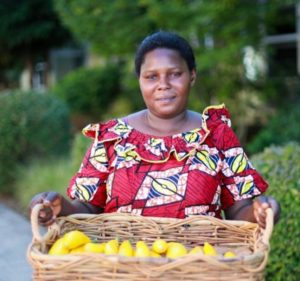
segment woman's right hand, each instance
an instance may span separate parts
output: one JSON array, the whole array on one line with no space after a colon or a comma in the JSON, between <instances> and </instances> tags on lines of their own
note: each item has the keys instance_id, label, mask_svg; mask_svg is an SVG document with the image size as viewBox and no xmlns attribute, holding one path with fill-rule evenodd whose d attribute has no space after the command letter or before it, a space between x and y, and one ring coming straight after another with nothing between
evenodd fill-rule
<instances>
[{"instance_id":1,"label":"woman's right hand","mask_svg":"<svg viewBox=\"0 0 300 281\"><path fill-rule=\"evenodd\" d=\"M29 211L30 215L35 205L39 204L43 204L43 208L40 211L38 217L38 221L40 225L44 226L48 226L52 224L60 213L62 209L62 206L63 196L56 192L50 191L51 192L46 192L40 193L36 195L33 197L29 206Z\"/></svg>"}]
</instances>

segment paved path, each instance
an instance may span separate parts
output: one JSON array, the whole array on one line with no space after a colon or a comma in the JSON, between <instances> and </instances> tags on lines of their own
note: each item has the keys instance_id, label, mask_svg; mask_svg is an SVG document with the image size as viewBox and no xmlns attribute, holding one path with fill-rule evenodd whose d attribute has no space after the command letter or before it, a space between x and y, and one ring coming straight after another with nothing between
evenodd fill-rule
<instances>
[{"instance_id":1,"label":"paved path","mask_svg":"<svg viewBox=\"0 0 300 281\"><path fill-rule=\"evenodd\" d=\"M31 276L32 270L26 259L26 254L27 248L30 242L32 237L31 226L29 221L25 218L13 210L9 208L4 204L0 203L0 273L0 281L28 281L32 280Z\"/></svg>"}]
</instances>

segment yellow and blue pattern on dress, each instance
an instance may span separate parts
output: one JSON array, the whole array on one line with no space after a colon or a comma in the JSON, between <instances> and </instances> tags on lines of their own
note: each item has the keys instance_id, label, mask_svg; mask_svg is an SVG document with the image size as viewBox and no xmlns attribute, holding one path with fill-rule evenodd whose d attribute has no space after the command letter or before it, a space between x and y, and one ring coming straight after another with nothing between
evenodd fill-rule
<instances>
[{"instance_id":1,"label":"yellow and blue pattern on dress","mask_svg":"<svg viewBox=\"0 0 300 281\"><path fill-rule=\"evenodd\" d=\"M152 198L162 196L169 196L175 194L177 194L177 186L179 178L179 177L178 173L177 175L174 175L167 178L153 178L153 179L148 197L148 198Z\"/></svg>"},{"instance_id":2,"label":"yellow and blue pattern on dress","mask_svg":"<svg viewBox=\"0 0 300 281\"><path fill-rule=\"evenodd\" d=\"M199 129L195 129L181 134L182 136L182 137L188 145L194 145L199 143L201 139L201 136L199 132Z\"/></svg>"},{"instance_id":3,"label":"yellow and blue pattern on dress","mask_svg":"<svg viewBox=\"0 0 300 281\"><path fill-rule=\"evenodd\" d=\"M151 136L145 145L146 150L150 151L153 154L157 156L162 156L165 151L167 151L165 144L163 139L157 138L152 138Z\"/></svg>"},{"instance_id":4,"label":"yellow and blue pattern on dress","mask_svg":"<svg viewBox=\"0 0 300 281\"><path fill-rule=\"evenodd\" d=\"M239 200L253 197L261 194L261 192L257 186L256 185L254 179L252 175L248 175L244 176L235 176L234 178L234 182L236 183L226 185L226 187L234 197L236 199L234 200Z\"/></svg>"},{"instance_id":5,"label":"yellow and blue pattern on dress","mask_svg":"<svg viewBox=\"0 0 300 281\"><path fill-rule=\"evenodd\" d=\"M227 177L231 177L243 172L247 171L248 169L253 168L250 163L244 151L241 147L235 147L224 151L224 155L225 157L223 161L223 174Z\"/></svg>"},{"instance_id":6,"label":"yellow and blue pattern on dress","mask_svg":"<svg viewBox=\"0 0 300 281\"><path fill-rule=\"evenodd\" d=\"M216 155L210 155L208 151L204 150L200 150L202 151L197 151L193 160L195 162L201 163L206 166L206 168L210 169L211 171L215 171L217 167L217 162L218 164L219 157L216 153Z\"/></svg>"},{"instance_id":7,"label":"yellow and blue pattern on dress","mask_svg":"<svg viewBox=\"0 0 300 281\"><path fill-rule=\"evenodd\" d=\"M216 175L218 172L220 168L220 157L217 150L213 148L210 148L206 146L202 146L202 150L196 150L195 154L193 155L191 159L190 170L194 170L197 169L203 172L207 173L211 175Z\"/></svg>"},{"instance_id":8,"label":"yellow and blue pattern on dress","mask_svg":"<svg viewBox=\"0 0 300 281\"><path fill-rule=\"evenodd\" d=\"M108 164L108 160L106 150L103 144L104 143L96 142L93 146L91 150L91 155L90 153L89 161L98 171L105 172L107 171Z\"/></svg>"},{"instance_id":9,"label":"yellow and blue pattern on dress","mask_svg":"<svg viewBox=\"0 0 300 281\"><path fill-rule=\"evenodd\" d=\"M147 200L146 206L150 207L163 205L181 201L185 195L186 191L187 177L188 173L182 173L182 167L177 167L162 171L152 171L147 174L142 183L137 193L136 192L135 200Z\"/></svg>"},{"instance_id":10,"label":"yellow and blue pattern on dress","mask_svg":"<svg viewBox=\"0 0 300 281\"><path fill-rule=\"evenodd\" d=\"M251 194L254 189L255 186L254 185L253 179L249 179L251 180L246 180L243 182L238 183L237 186L237 187L239 191L239 195L242 196L246 194Z\"/></svg>"},{"instance_id":11,"label":"yellow and blue pattern on dress","mask_svg":"<svg viewBox=\"0 0 300 281\"><path fill-rule=\"evenodd\" d=\"M117 119L117 121L116 125L112 128L110 130L122 138L127 137L130 132L131 132L132 128L129 127L125 122L120 119Z\"/></svg>"},{"instance_id":12,"label":"yellow and blue pattern on dress","mask_svg":"<svg viewBox=\"0 0 300 281\"><path fill-rule=\"evenodd\" d=\"M136 164L140 161L138 155L135 151L135 146L130 144L127 144L124 146L120 144L118 144L115 148L116 154L117 154L115 159L112 165L118 169L120 168L127 167L127 168L131 167L135 164Z\"/></svg>"},{"instance_id":13,"label":"yellow and blue pattern on dress","mask_svg":"<svg viewBox=\"0 0 300 281\"><path fill-rule=\"evenodd\" d=\"M249 165L248 160L244 152L242 152L238 154L237 155L225 158L225 161L230 169L234 174L243 172L249 168Z\"/></svg>"},{"instance_id":14,"label":"yellow and blue pattern on dress","mask_svg":"<svg viewBox=\"0 0 300 281\"><path fill-rule=\"evenodd\" d=\"M90 201L93 197L96 191L97 191L99 180L98 178L92 178L85 177L81 178L77 178L72 188L72 196L82 201Z\"/></svg>"}]
</instances>

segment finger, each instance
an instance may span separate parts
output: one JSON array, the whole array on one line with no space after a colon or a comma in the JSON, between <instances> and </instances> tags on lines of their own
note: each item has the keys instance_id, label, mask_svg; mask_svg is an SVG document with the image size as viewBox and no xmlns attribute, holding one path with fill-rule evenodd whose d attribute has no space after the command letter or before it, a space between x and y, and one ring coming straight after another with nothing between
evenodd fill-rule
<instances>
[{"instance_id":1,"label":"finger","mask_svg":"<svg viewBox=\"0 0 300 281\"><path fill-rule=\"evenodd\" d=\"M253 214L256 221L261 228L265 228L266 220L266 210L269 206L269 203L267 202L267 198L264 197L266 196L262 196L253 202Z\"/></svg>"},{"instance_id":2,"label":"finger","mask_svg":"<svg viewBox=\"0 0 300 281\"><path fill-rule=\"evenodd\" d=\"M48 192L47 196L44 200L45 204L46 204L54 208L57 207L59 207L61 203L61 195L56 192Z\"/></svg>"},{"instance_id":3,"label":"finger","mask_svg":"<svg viewBox=\"0 0 300 281\"><path fill-rule=\"evenodd\" d=\"M39 217L38 220L39 224L46 226L44 225L49 225L53 223L55 221L56 217L57 216L50 215L45 216L47 217Z\"/></svg>"},{"instance_id":4,"label":"finger","mask_svg":"<svg viewBox=\"0 0 300 281\"><path fill-rule=\"evenodd\" d=\"M43 204L44 200L44 198L48 195L45 193L40 193L36 195L32 198L30 205L31 210L35 205L39 204Z\"/></svg>"},{"instance_id":5,"label":"finger","mask_svg":"<svg viewBox=\"0 0 300 281\"><path fill-rule=\"evenodd\" d=\"M261 213L265 213L266 209L267 209L272 207L270 203L269 198L266 196L261 196L257 198L258 199L254 201L254 208L257 208L260 214Z\"/></svg>"},{"instance_id":6,"label":"finger","mask_svg":"<svg viewBox=\"0 0 300 281\"><path fill-rule=\"evenodd\" d=\"M261 208L265 210L271 207L270 203L268 202L264 202L261 204Z\"/></svg>"},{"instance_id":7,"label":"finger","mask_svg":"<svg viewBox=\"0 0 300 281\"><path fill-rule=\"evenodd\" d=\"M46 199L45 197L45 204L48 206L52 209L53 215L57 216L60 213L61 209L61 195L56 192L49 192L47 195Z\"/></svg>"},{"instance_id":8,"label":"finger","mask_svg":"<svg viewBox=\"0 0 300 281\"><path fill-rule=\"evenodd\" d=\"M258 224L261 228L265 228L266 224L266 218L261 214L257 214L257 215L256 219Z\"/></svg>"},{"instance_id":9,"label":"finger","mask_svg":"<svg viewBox=\"0 0 300 281\"><path fill-rule=\"evenodd\" d=\"M44 226L45 227L49 226L55 222L55 218L57 217L53 217L53 218L48 219L50 220L44 221L39 221L40 225Z\"/></svg>"},{"instance_id":10,"label":"finger","mask_svg":"<svg viewBox=\"0 0 300 281\"><path fill-rule=\"evenodd\" d=\"M40 210L39 215L39 217L43 218L52 217L53 213L52 209L49 207L45 206L44 208Z\"/></svg>"},{"instance_id":11,"label":"finger","mask_svg":"<svg viewBox=\"0 0 300 281\"><path fill-rule=\"evenodd\" d=\"M260 221L259 225L261 229L262 228L265 229L266 228L266 224L265 221Z\"/></svg>"}]
</instances>

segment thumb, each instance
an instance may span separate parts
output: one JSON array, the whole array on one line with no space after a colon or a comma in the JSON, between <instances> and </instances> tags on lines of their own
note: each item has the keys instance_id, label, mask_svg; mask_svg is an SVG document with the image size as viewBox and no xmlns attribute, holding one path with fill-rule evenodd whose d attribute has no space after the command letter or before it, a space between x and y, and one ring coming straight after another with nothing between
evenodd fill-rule
<instances>
[{"instance_id":1,"label":"thumb","mask_svg":"<svg viewBox=\"0 0 300 281\"><path fill-rule=\"evenodd\" d=\"M43 202L45 206L50 207L53 213L53 216L57 217L56 216L61 212L62 206L62 197L59 193L51 191L50 192L49 191L44 199L44 202Z\"/></svg>"}]
</instances>

